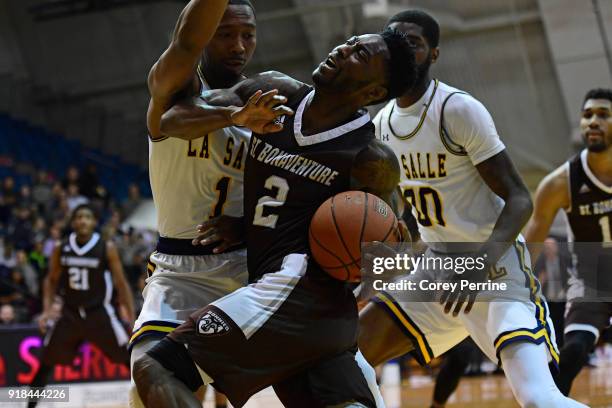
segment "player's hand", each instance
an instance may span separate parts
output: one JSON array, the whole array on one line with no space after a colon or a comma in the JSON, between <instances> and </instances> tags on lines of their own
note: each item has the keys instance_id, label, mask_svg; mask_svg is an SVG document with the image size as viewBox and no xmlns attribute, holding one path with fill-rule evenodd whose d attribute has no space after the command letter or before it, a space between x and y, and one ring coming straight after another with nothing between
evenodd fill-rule
<instances>
[{"instance_id":1,"label":"player's hand","mask_svg":"<svg viewBox=\"0 0 612 408\"><path fill-rule=\"evenodd\" d=\"M193 240L191 244L204 246L219 242L219 245L212 250L215 254L223 252L229 248L243 243L245 234L244 229L244 217L234 217L223 215L222 216L211 219L197 226L198 237Z\"/></svg>"},{"instance_id":2,"label":"player's hand","mask_svg":"<svg viewBox=\"0 0 612 408\"><path fill-rule=\"evenodd\" d=\"M50 313L48 312L43 311L43 313L39 316L38 323L39 328L41 332L41 333L45 334L47 330L52 319Z\"/></svg>"},{"instance_id":3,"label":"player's hand","mask_svg":"<svg viewBox=\"0 0 612 408\"><path fill-rule=\"evenodd\" d=\"M238 108L231 115L232 123L237 126L247 127L256 133L263 134L277 132L283 129L283 124L275 121L280 116L293 114L293 110L282 104L288 101L286 97L278 94L276 89L263 93L260 89L251 96L243 107Z\"/></svg>"},{"instance_id":4,"label":"player's hand","mask_svg":"<svg viewBox=\"0 0 612 408\"><path fill-rule=\"evenodd\" d=\"M470 312L475 302L479 290L473 290L468 287L461 290L461 280L467 280L471 283L478 283L485 282L492 264L489 262L487 252L484 250L475 254L467 255L475 259L480 258L484 259L484 266L481 270L476 268L468 270L461 274L454 272L450 282L457 283L457 289L453 291L449 289L442 292L439 303L444 306L444 313L447 314L451 312L454 317L458 316L464 304L466 305L464 311L465 315Z\"/></svg>"}]
</instances>

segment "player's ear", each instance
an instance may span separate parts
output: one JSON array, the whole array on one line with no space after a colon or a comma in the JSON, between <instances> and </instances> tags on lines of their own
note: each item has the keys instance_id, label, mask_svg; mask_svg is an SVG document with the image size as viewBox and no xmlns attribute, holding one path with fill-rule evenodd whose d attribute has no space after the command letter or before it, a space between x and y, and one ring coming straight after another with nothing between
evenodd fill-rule
<instances>
[{"instance_id":1,"label":"player's ear","mask_svg":"<svg viewBox=\"0 0 612 408\"><path fill-rule=\"evenodd\" d=\"M432 63L435 63L437 60L439 56L439 47L434 47L436 48L432 49Z\"/></svg>"},{"instance_id":2,"label":"player's ear","mask_svg":"<svg viewBox=\"0 0 612 408\"><path fill-rule=\"evenodd\" d=\"M388 93L387 88L381 85L375 85L369 89L367 96L368 96L368 105L376 101L378 101L382 100L386 97Z\"/></svg>"}]
</instances>

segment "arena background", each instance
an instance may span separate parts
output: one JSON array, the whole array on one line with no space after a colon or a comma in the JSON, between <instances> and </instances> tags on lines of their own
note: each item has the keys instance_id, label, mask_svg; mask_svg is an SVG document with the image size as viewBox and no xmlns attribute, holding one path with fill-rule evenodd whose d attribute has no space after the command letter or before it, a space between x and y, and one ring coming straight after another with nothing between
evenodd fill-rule
<instances>
[{"instance_id":1,"label":"arena background","mask_svg":"<svg viewBox=\"0 0 612 408\"><path fill-rule=\"evenodd\" d=\"M40 286L52 242L65 231L68 211L82 201L91 201L102 212L101 231L118 245L138 303L144 280L144 259L155 243L155 220L148 183L145 114L148 98L146 79L148 70L167 45L171 31L185 1L155 0L0 0L0 304L0 386L26 382L40 343L32 324L40 310ZM487 106L513 159L532 190L544 174L559 165L581 144L577 130L581 102L587 89L612 85L612 0L256 0L259 45L247 73L271 69L283 71L307 82L314 67L337 44L354 34L379 30L390 15L412 6L430 12L442 24L441 55L433 70L435 77L471 93ZM97 357L95 351L85 347L80 357L96 362L85 369L81 361L55 372L56 380L95 381L126 378L126 372ZM612 402L612 364L600 350L602 371L591 371L594 380L585 379L591 404ZM400 387L388 406L417 406L419 391L427 401L430 384L429 373L417 372L406 389ZM90 406L124 406L121 391L126 383L121 382L74 387L83 395L97 392L101 397L90 402ZM564 240L564 224L560 220L552 234ZM495 379L500 394L511 401L501 379ZM486 398L478 405L472 401L469 406L489 406ZM263 396L259 406L273 405ZM86 405L75 396L73 406ZM462 389L453 401L460 405ZM476 384L476 394L487 388Z\"/></svg>"}]
</instances>

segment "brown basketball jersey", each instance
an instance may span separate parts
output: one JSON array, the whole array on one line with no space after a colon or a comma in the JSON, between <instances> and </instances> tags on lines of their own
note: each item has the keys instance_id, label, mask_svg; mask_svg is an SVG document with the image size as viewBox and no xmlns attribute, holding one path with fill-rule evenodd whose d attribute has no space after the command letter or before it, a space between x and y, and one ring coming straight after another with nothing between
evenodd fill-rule
<instances>
[{"instance_id":1,"label":"brown basketball jersey","mask_svg":"<svg viewBox=\"0 0 612 408\"><path fill-rule=\"evenodd\" d=\"M113 287L111 275L107 265L106 244L98 233L94 233L89 241L81 247L77 242L75 233L71 233L69 237L63 240L61 246L60 264L62 269L60 284L65 305L75 308L83 307L90 308L102 305L111 301Z\"/></svg>"}]
</instances>

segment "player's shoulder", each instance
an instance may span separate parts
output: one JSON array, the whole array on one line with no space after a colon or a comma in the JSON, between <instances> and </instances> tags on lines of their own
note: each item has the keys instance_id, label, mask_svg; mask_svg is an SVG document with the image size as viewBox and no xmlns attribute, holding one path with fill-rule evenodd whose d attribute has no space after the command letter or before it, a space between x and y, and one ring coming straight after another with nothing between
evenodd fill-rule
<instances>
[{"instance_id":1,"label":"player's shoulder","mask_svg":"<svg viewBox=\"0 0 612 408\"><path fill-rule=\"evenodd\" d=\"M566 201L569 197L569 167L568 162L566 162L555 169L544 177L538 186L536 194L541 197L546 198L563 200Z\"/></svg>"},{"instance_id":2,"label":"player's shoulder","mask_svg":"<svg viewBox=\"0 0 612 408\"><path fill-rule=\"evenodd\" d=\"M466 113L470 113L482 111L487 111L483 103L468 92L441 82L439 82L437 94L439 98L443 101L445 114L450 114L465 115Z\"/></svg>"}]
</instances>

